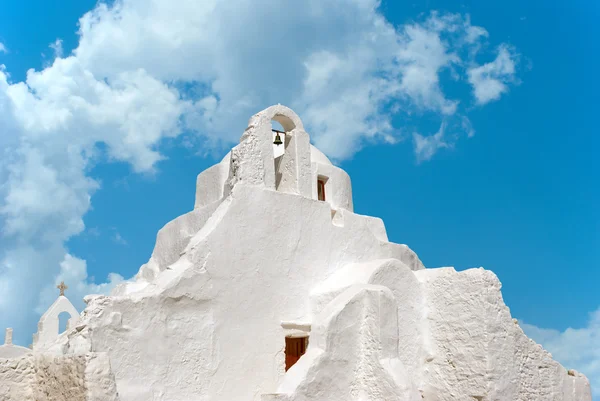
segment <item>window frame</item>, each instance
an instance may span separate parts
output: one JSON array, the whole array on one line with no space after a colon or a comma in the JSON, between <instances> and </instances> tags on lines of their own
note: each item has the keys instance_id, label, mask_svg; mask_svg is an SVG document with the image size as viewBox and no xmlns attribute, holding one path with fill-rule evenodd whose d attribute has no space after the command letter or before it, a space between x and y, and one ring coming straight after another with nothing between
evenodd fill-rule
<instances>
[{"instance_id":1,"label":"window frame","mask_svg":"<svg viewBox=\"0 0 600 401\"><path fill-rule=\"evenodd\" d=\"M327 177L319 176L317 178L317 200L322 201L327 201L326 190ZM322 195L322 200L321 197L321 193Z\"/></svg>"}]
</instances>

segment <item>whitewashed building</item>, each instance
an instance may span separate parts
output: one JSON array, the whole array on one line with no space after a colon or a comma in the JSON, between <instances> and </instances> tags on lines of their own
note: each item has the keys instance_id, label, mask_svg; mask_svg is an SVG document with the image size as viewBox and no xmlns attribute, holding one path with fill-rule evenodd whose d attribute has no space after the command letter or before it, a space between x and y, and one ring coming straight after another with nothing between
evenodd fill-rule
<instances>
[{"instance_id":1,"label":"whitewashed building","mask_svg":"<svg viewBox=\"0 0 600 401\"><path fill-rule=\"evenodd\" d=\"M0 360L0 399L31 400L28 394L42 391L57 400L186 401L457 401L591 401L589 382L583 375L560 366L543 348L526 337L503 302L497 276L481 268L457 272L452 267L426 269L413 251L405 245L389 243L382 219L353 213L351 178L312 145L299 117L289 108L277 104L253 116L239 143L221 162L198 175L194 210L171 221L159 231L153 254L134 279L116 288L110 296L86 296L87 307L79 317L72 320L66 333L51 340L40 330L32 352L19 356L46 372L64 372L51 376L55 383L79 381L66 399L59 385L47 390L48 382L19 371L27 385L17 386L14 372L9 379L4 366L16 360ZM282 125L283 132L272 132L272 120ZM47 320L54 321L56 305Z\"/></svg>"}]
</instances>

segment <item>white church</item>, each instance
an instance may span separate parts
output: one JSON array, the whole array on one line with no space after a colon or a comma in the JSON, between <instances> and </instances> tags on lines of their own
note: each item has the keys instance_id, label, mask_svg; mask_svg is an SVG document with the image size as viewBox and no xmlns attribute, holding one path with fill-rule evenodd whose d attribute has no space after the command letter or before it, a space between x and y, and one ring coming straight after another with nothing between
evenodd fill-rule
<instances>
[{"instance_id":1,"label":"white church","mask_svg":"<svg viewBox=\"0 0 600 401\"><path fill-rule=\"evenodd\" d=\"M555 362L547 351L527 338L503 301L500 282L492 272L480 268L457 272L452 267L426 268L409 246L389 242L383 220L353 213L351 178L312 145L299 117L289 108L277 104L253 116L239 142L220 162L198 175L194 210L171 221L158 232L154 252L133 280L116 287L110 296L88 295L85 309L80 315L65 296L62 282L58 299L41 318L31 349L12 345L10 328L0 349L0 401L459 401L592 401L587 377ZM71 315L66 331L59 334L58 315L65 311ZM284 131L273 131L272 121L277 121Z\"/></svg>"}]
</instances>

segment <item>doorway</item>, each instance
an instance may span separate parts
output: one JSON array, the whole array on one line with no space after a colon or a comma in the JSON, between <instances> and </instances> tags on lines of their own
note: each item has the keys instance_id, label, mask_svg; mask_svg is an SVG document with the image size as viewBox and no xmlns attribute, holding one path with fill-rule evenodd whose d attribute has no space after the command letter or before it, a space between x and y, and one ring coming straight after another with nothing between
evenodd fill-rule
<instances>
[{"instance_id":1,"label":"doorway","mask_svg":"<svg viewBox=\"0 0 600 401\"><path fill-rule=\"evenodd\" d=\"M286 364L285 369L287 371L299 360L301 356L305 354L308 344L308 339L307 335L302 337L285 337L285 360Z\"/></svg>"}]
</instances>

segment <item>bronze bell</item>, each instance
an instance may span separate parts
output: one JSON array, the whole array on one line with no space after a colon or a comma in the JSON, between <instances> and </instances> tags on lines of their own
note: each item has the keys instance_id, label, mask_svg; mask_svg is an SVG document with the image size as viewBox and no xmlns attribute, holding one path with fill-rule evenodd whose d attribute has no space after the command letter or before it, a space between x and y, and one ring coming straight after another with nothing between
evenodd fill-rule
<instances>
[{"instance_id":1,"label":"bronze bell","mask_svg":"<svg viewBox=\"0 0 600 401\"><path fill-rule=\"evenodd\" d=\"M273 144L278 146L282 144L283 143L280 136L279 132L277 132L276 135L275 139L273 143Z\"/></svg>"}]
</instances>

